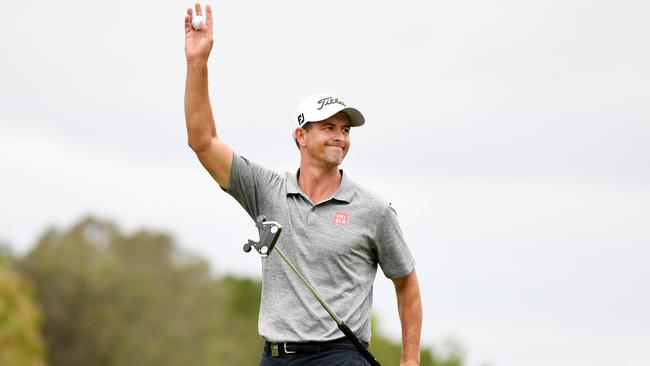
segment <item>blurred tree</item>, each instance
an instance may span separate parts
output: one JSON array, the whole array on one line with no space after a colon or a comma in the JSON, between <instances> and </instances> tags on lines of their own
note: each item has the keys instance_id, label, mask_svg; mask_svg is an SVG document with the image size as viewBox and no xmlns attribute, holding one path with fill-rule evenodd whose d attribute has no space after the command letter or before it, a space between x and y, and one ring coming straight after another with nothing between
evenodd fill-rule
<instances>
[{"instance_id":1,"label":"blurred tree","mask_svg":"<svg viewBox=\"0 0 650 366\"><path fill-rule=\"evenodd\" d=\"M401 342L397 342L382 334L378 329L379 322L377 318L373 316L372 321L372 338L370 350L377 359L385 365L399 365L401 357ZM431 348L422 348L420 366L461 366L463 363L462 352L459 346L452 341L448 341L447 344L445 355L436 352Z\"/></svg>"},{"instance_id":2,"label":"blurred tree","mask_svg":"<svg viewBox=\"0 0 650 366\"><path fill-rule=\"evenodd\" d=\"M199 258L178 249L169 235L146 231L125 235L112 223L88 217L65 232L47 230L32 251L22 260L20 269L36 283L45 314L44 336L50 349L50 361L53 366L116 366L215 365L216 360L231 359L237 362L223 364L251 364L251 360L259 361L258 355L240 350L260 349L262 342L256 331L256 312L259 305L259 285L249 280L241 280L229 277L220 281L211 277L207 263Z\"/></svg>"},{"instance_id":3,"label":"blurred tree","mask_svg":"<svg viewBox=\"0 0 650 366\"><path fill-rule=\"evenodd\" d=\"M44 333L52 366L144 366L211 365L246 366L259 364L263 340L256 332L261 287L258 281L229 276L219 279L212 278L206 261L179 249L169 235L143 230L125 236L113 223L92 218L86 218L65 232L47 230L32 251L21 261L20 269L35 282L45 315ZM386 365L399 364L401 346L382 335L374 328L373 333L373 350ZM436 357L430 349L422 353L422 366L460 366L460 357L454 355L444 358Z\"/></svg>"},{"instance_id":4,"label":"blurred tree","mask_svg":"<svg viewBox=\"0 0 650 366\"><path fill-rule=\"evenodd\" d=\"M3 245L0 249L0 366L45 366L45 349L43 340L40 333L41 313L34 299L32 285L11 268L11 254Z\"/></svg>"}]
</instances>

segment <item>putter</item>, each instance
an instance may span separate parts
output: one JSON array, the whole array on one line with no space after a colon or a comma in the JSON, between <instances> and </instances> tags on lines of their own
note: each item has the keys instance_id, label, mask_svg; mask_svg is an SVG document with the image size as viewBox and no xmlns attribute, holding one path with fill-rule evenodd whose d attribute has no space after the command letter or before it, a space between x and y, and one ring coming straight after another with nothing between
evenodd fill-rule
<instances>
[{"instance_id":1,"label":"putter","mask_svg":"<svg viewBox=\"0 0 650 366\"><path fill-rule=\"evenodd\" d=\"M266 221L265 215L260 215L257 219L256 223L259 233L259 243L249 239L247 243L244 245L243 250L248 253L253 248L264 258L268 257L272 251L277 252L285 262L299 278L302 282L317 299L323 307L337 324L338 328L343 332L346 337L372 366L382 366L375 358L362 344L358 338L339 316L335 313L322 297L285 255L280 248L276 244L282 230L282 226L278 223L274 221Z\"/></svg>"}]
</instances>

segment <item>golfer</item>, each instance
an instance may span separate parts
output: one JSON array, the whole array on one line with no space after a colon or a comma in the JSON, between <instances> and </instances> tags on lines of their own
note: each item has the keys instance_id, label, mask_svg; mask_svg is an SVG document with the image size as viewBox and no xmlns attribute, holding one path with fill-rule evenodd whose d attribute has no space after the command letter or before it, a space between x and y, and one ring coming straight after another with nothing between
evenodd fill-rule
<instances>
[{"instance_id":1,"label":"golfer","mask_svg":"<svg viewBox=\"0 0 650 366\"><path fill-rule=\"evenodd\" d=\"M300 104L294 117L294 127L291 134L300 152L300 166L294 173L279 174L253 162L234 151L218 137L208 95L208 60L213 42L213 20L210 5L206 6L205 23L196 29L191 25L194 15L203 16L201 6L197 3L194 10L188 8L185 20L185 47L187 62L185 97L185 116L189 144L203 166L226 192L236 199L254 220L261 214L283 225L283 230L278 243L286 255L321 294L366 346L370 343L371 329L370 320L374 279L378 268L394 283L402 329L402 351L401 366L420 365L421 302L413 257L405 243L394 210L390 204L356 183L339 167L350 147L350 129L365 124L364 115L339 97L328 94L315 95L307 98ZM266 340L260 366L286 365L330 366L335 365L368 365L362 356L344 336L320 304L278 256L272 255L262 261L262 292L258 326L260 335Z\"/></svg>"}]
</instances>

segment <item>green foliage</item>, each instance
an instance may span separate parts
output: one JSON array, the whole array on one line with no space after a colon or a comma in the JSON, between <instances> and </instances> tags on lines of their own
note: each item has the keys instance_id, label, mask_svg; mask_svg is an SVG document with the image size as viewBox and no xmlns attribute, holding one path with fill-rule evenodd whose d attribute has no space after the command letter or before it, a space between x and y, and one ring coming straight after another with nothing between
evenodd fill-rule
<instances>
[{"instance_id":1,"label":"green foliage","mask_svg":"<svg viewBox=\"0 0 650 366\"><path fill-rule=\"evenodd\" d=\"M126 236L113 223L87 218L65 232L49 230L42 236L35 247L20 263L21 271L35 282L45 316L43 331L52 366L132 366L223 365L234 366L255 365L259 363L263 341L257 333L257 324L261 286L258 281L227 276L218 280L211 276L206 262L177 248L170 235L143 230ZM373 328L373 351L385 365L399 364L401 345L392 341ZM441 357L426 349L422 354L422 366L461 366L459 356Z\"/></svg>"},{"instance_id":2,"label":"green foliage","mask_svg":"<svg viewBox=\"0 0 650 366\"><path fill-rule=\"evenodd\" d=\"M384 365L399 365L401 356L401 343L393 340L382 334L378 329L378 319L373 316L372 323L372 339L370 349L371 353ZM462 352L459 347L452 342L448 342L446 355L442 355L430 348L425 348L421 350L421 366L462 366Z\"/></svg>"},{"instance_id":3,"label":"green foliage","mask_svg":"<svg viewBox=\"0 0 650 366\"><path fill-rule=\"evenodd\" d=\"M232 312L240 313L248 309L240 304L232 304L239 298L231 294L237 286L237 279L218 281L210 277L208 265L202 260L177 249L167 234L144 231L125 236L113 224L89 218L63 233L52 230L45 233L32 251L23 261L21 269L35 281L46 316L44 334L50 349L50 361L53 366L115 366L214 365L215 361L234 354L241 349L228 344L232 335L236 333L239 347L246 345L242 338L255 343L251 349L260 348L261 340L247 317L231 317ZM247 308L256 307L259 300L254 300ZM241 281L244 288L250 287L250 281Z\"/></svg>"},{"instance_id":4,"label":"green foliage","mask_svg":"<svg viewBox=\"0 0 650 366\"><path fill-rule=\"evenodd\" d=\"M35 301L31 284L12 269L7 255L3 254L0 258L0 365L23 366L45 366L45 352L44 343L40 333L41 313Z\"/></svg>"}]
</instances>

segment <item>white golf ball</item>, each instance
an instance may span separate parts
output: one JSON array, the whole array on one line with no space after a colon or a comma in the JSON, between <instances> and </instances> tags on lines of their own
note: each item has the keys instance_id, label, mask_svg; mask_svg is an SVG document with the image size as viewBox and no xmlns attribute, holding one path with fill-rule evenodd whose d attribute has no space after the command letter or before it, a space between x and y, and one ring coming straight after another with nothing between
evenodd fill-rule
<instances>
[{"instance_id":1,"label":"white golf ball","mask_svg":"<svg viewBox=\"0 0 650 366\"><path fill-rule=\"evenodd\" d=\"M197 30L198 30L204 22L204 17L199 15L195 15L192 20L192 25L196 31Z\"/></svg>"}]
</instances>

